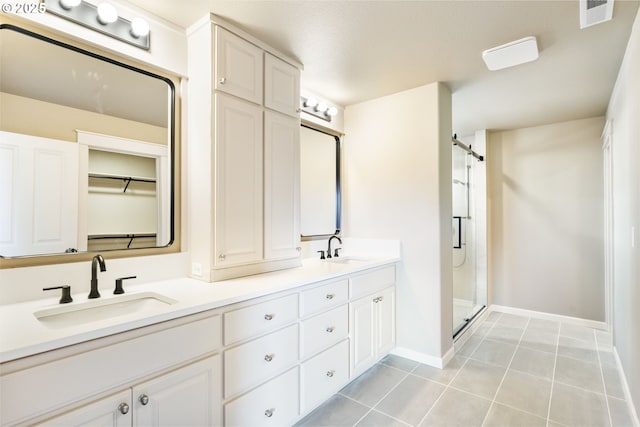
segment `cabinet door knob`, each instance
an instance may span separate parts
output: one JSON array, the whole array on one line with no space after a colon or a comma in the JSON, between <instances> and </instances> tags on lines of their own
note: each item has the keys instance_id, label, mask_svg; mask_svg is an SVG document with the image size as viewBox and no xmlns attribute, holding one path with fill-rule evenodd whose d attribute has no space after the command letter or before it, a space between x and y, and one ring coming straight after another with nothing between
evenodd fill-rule
<instances>
[{"instance_id":1,"label":"cabinet door knob","mask_svg":"<svg viewBox=\"0 0 640 427\"><path fill-rule=\"evenodd\" d=\"M268 354L264 356L264 360L268 362L271 362L273 359L275 355L273 354Z\"/></svg>"},{"instance_id":2,"label":"cabinet door knob","mask_svg":"<svg viewBox=\"0 0 640 427\"><path fill-rule=\"evenodd\" d=\"M326 332L331 333L333 332L335 328L332 326L326 328Z\"/></svg>"},{"instance_id":3,"label":"cabinet door knob","mask_svg":"<svg viewBox=\"0 0 640 427\"><path fill-rule=\"evenodd\" d=\"M378 302L379 302L383 300L383 296L379 296L381 297L378 297Z\"/></svg>"},{"instance_id":4,"label":"cabinet door knob","mask_svg":"<svg viewBox=\"0 0 640 427\"><path fill-rule=\"evenodd\" d=\"M329 370L331 371L327 371L326 376L331 378L332 377L334 376L335 372L334 370Z\"/></svg>"},{"instance_id":5,"label":"cabinet door knob","mask_svg":"<svg viewBox=\"0 0 640 427\"><path fill-rule=\"evenodd\" d=\"M145 394L141 394L138 399L140 403L144 406L146 406L149 402L149 397Z\"/></svg>"},{"instance_id":6,"label":"cabinet door knob","mask_svg":"<svg viewBox=\"0 0 640 427\"><path fill-rule=\"evenodd\" d=\"M296 250L299 252L301 252L302 248L299 246L295 248L297 249Z\"/></svg>"},{"instance_id":7,"label":"cabinet door knob","mask_svg":"<svg viewBox=\"0 0 640 427\"><path fill-rule=\"evenodd\" d=\"M226 83L226 79L225 77L221 77L219 80L220 85L221 84L225 84Z\"/></svg>"},{"instance_id":8,"label":"cabinet door knob","mask_svg":"<svg viewBox=\"0 0 640 427\"><path fill-rule=\"evenodd\" d=\"M220 254L218 258L221 260L225 260L226 256L225 254Z\"/></svg>"},{"instance_id":9,"label":"cabinet door knob","mask_svg":"<svg viewBox=\"0 0 640 427\"><path fill-rule=\"evenodd\" d=\"M264 413L266 417L272 417L275 410L275 408L271 408L266 410L265 411Z\"/></svg>"},{"instance_id":10,"label":"cabinet door knob","mask_svg":"<svg viewBox=\"0 0 640 427\"><path fill-rule=\"evenodd\" d=\"M379 301L379 297L378 299L377 297L373 299L374 304L375 303L378 303Z\"/></svg>"},{"instance_id":11,"label":"cabinet door knob","mask_svg":"<svg viewBox=\"0 0 640 427\"><path fill-rule=\"evenodd\" d=\"M334 298L335 296L335 294L327 294L326 297L327 300L330 300Z\"/></svg>"},{"instance_id":12,"label":"cabinet door knob","mask_svg":"<svg viewBox=\"0 0 640 427\"><path fill-rule=\"evenodd\" d=\"M274 318L274 314L265 314L264 319L268 321L272 320Z\"/></svg>"},{"instance_id":13,"label":"cabinet door knob","mask_svg":"<svg viewBox=\"0 0 640 427\"><path fill-rule=\"evenodd\" d=\"M121 414L126 415L129 411L129 405L125 403L121 403L118 407L118 410Z\"/></svg>"}]
</instances>

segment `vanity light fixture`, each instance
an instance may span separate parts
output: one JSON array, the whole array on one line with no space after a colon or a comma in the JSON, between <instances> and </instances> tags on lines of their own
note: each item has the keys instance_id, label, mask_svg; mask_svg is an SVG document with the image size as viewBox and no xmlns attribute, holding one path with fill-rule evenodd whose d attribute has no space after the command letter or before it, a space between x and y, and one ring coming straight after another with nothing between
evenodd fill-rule
<instances>
[{"instance_id":1,"label":"vanity light fixture","mask_svg":"<svg viewBox=\"0 0 640 427\"><path fill-rule=\"evenodd\" d=\"M303 101L303 105L304 107L315 108L318 104L318 100L314 97L310 97Z\"/></svg>"},{"instance_id":2,"label":"vanity light fixture","mask_svg":"<svg viewBox=\"0 0 640 427\"><path fill-rule=\"evenodd\" d=\"M74 7L78 6L80 4L81 0L59 0L60 5L66 10L70 10Z\"/></svg>"},{"instance_id":3,"label":"vanity light fixture","mask_svg":"<svg viewBox=\"0 0 640 427\"><path fill-rule=\"evenodd\" d=\"M314 97L310 96L309 98L301 97L301 111L307 113L324 120L330 122L332 121L332 117L337 116L338 110L335 106L331 106L324 102L320 102Z\"/></svg>"},{"instance_id":4,"label":"vanity light fixture","mask_svg":"<svg viewBox=\"0 0 640 427\"><path fill-rule=\"evenodd\" d=\"M97 8L97 21L103 25L107 25L116 22L118 18L118 13L114 6L108 3L100 3Z\"/></svg>"},{"instance_id":5,"label":"vanity light fixture","mask_svg":"<svg viewBox=\"0 0 640 427\"><path fill-rule=\"evenodd\" d=\"M149 25L143 18L137 17L130 21L119 16L117 10L112 4L105 2L101 3L97 6L84 0L44 0L46 11L68 20L143 49L149 50L150 46L150 36Z\"/></svg>"}]
</instances>

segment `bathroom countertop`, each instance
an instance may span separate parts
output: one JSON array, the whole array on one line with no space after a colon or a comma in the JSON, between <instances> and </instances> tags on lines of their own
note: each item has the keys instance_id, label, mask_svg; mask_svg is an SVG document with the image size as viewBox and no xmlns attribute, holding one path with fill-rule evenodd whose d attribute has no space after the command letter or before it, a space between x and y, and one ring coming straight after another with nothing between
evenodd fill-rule
<instances>
[{"instance_id":1,"label":"bathroom countertop","mask_svg":"<svg viewBox=\"0 0 640 427\"><path fill-rule=\"evenodd\" d=\"M395 263L400 259L396 257L365 258L355 263L326 262L315 259L304 259L300 267L211 283L189 278L176 279L129 286L125 283L125 295L147 292L153 292L177 301L172 304L147 310L64 327L44 324L35 317L34 312L60 306L58 297L0 306L0 363L2 363L90 340L104 337L122 332L256 298L325 280L332 279L364 270ZM72 294L74 301L66 306L88 302L87 295L83 294ZM100 289L102 301L121 296L113 294L111 289Z\"/></svg>"}]
</instances>

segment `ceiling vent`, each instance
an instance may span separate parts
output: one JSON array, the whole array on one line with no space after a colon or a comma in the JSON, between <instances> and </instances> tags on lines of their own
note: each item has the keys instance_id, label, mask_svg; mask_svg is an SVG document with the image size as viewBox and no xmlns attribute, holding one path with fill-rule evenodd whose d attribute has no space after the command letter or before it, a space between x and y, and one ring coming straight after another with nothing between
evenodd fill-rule
<instances>
[{"instance_id":1,"label":"ceiling vent","mask_svg":"<svg viewBox=\"0 0 640 427\"><path fill-rule=\"evenodd\" d=\"M580 28L583 29L612 19L613 11L613 6L614 0L580 0L579 4L580 10Z\"/></svg>"},{"instance_id":2,"label":"ceiling vent","mask_svg":"<svg viewBox=\"0 0 640 427\"><path fill-rule=\"evenodd\" d=\"M525 38L518 40L493 48L483 51L482 56L485 63L489 70L498 70L533 61L539 57L536 38L533 35Z\"/></svg>"}]
</instances>

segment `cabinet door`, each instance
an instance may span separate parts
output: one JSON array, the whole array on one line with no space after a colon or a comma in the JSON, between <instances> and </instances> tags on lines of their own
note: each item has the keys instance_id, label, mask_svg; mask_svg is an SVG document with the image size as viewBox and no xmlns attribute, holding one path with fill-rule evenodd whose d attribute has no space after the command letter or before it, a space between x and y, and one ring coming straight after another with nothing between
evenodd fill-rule
<instances>
[{"instance_id":1,"label":"cabinet door","mask_svg":"<svg viewBox=\"0 0 640 427\"><path fill-rule=\"evenodd\" d=\"M226 92L258 104L262 104L263 84L263 51L258 47L220 27L216 27L215 34L215 68L214 85L215 89Z\"/></svg>"},{"instance_id":2,"label":"cabinet door","mask_svg":"<svg viewBox=\"0 0 640 427\"><path fill-rule=\"evenodd\" d=\"M44 422L40 425L65 427L70 426L105 427L124 427L132 425L132 416L131 389L119 393L86 405Z\"/></svg>"},{"instance_id":3,"label":"cabinet door","mask_svg":"<svg viewBox=\"0 0 640 427\"><path fill-rule=\"evenodd\" d=\"M300 91L300 73L299 69L279 59L268 53L265 53L265 106L288 115L298 117L299 113Z\"/></svg>"},{"instance_id":4,"label":"cabinet door","mask_svg":"<svg viewBox=\"0 0 640 427\"><path fill-rule=\"evenodd\" d=\"M376 306L376 312L377 347L376 352L378 356L383 355L391 351L395 344L395 292L393 287L386 289L380 293L376 294L378 299Z\"/></svg>"},{"instance_id":5,"label":"cabinet door","mask_svg":"<svg viewBox=\"0 0 640 427\"><path fill-rule=\"evenodd\" d=\"M135 426L206 426L221 425L221 363L219 354L179 369L142 384L133 388L133 422Z\"/></svg>"},{"instance_id":6,"label":"cabinet door","mask_svg":"<svg viewBox=\"0 0 640 427\"><path fill-rule=\"evenodd\" d=\"M274 259L293 258L300 255L300 176L299 137L300 131L299 120L276 113L268 111L265 114L265 163L265 224L265 259Z\"/></svg>"},{"instance_id":7,"label":"cabinet door","mask_svg":"<svg viewBox=\"0 0 640 427\"><path fill-rule=\"evenodd\" d=\"M263 122L262 109L254 105L223 94L215 94L215 101L217 113L215 132L215 234L214 263L216 267L220 267L263 260L263 158L262 135Z\"/></svg>"},{"instance_id":8,"label":"cabinet door","mask_svg":"<svg viewBox=\"0 0 640 427\"><path fill-rule=\"evenodd\" d=\"M376 360L376 354L375 335L374 331L375 323L374 309L375 309L374 295L370 295L361 298L351 303L350 312L351 352L351 376L355 377L374 364Z\"/></svg>"}]
</instances>

